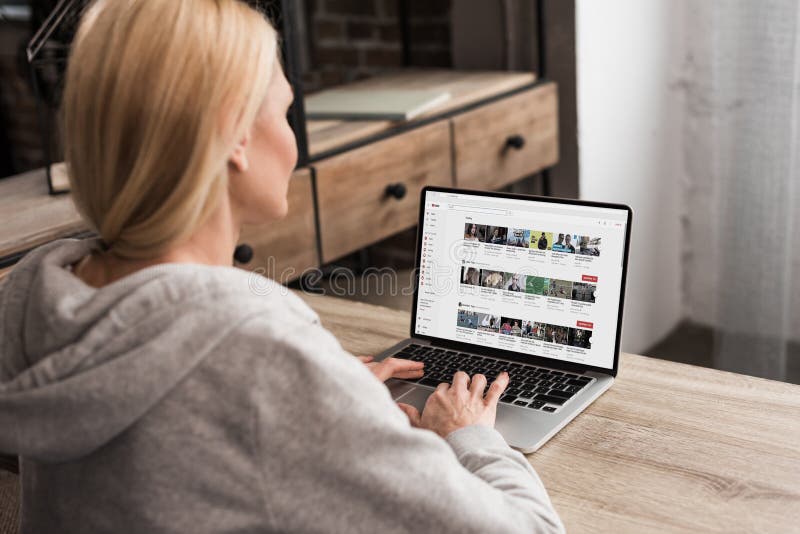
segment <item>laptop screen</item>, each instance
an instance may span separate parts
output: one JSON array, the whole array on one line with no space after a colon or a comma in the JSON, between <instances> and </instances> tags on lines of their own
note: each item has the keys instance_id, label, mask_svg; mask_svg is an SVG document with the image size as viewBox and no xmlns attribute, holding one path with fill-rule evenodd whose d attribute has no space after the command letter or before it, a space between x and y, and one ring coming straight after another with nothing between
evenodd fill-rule
<instances>
[{"instance_id":1,"label":"laptop screen","mask_svg":"<svg viewBox=\"0 0 800 534\"><path fill-rule=\"evenodd\" d=\"M629 211L625 206L612 207L466 193L428 190L424 193L419 255L419 282L413 330L416 335L432 337L608 369L614 366L620 316Z\"/></svg>"}]
</instances>

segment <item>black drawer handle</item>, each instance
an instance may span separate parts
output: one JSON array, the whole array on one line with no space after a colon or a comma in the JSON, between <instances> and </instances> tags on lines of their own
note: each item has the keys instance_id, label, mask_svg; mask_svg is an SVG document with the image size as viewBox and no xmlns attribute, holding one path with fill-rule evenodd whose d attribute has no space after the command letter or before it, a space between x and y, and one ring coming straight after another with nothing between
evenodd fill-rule
<instances>
[{"instance_id":1,"label":"black drawer handle","mask_svg":"<svg viewBox=\"0 0 800 534\"><path fill-rule=\"evenodd\" d=\"M245 264L250 262L254 256L254 252L251 246L244 244L240 244L235 249L234 256L234 260L239 263Z\"/></svg>"},{"instance_id":2,"label":"black drawer handle","mask_svg":"<svg viewBox=\"0 0 800 534\"><path fill-rule=\"evenodd\" d=\"M407 190L406 186L402 183L393 184L387 185L385 191L385 195L399 200L405 197Z\"/></svg>"},{"instance_id":3,"label":"black drawer handle","mask_svg":"<svg viewBox=\"0 0 800 534\"><path fill-rule=\"evenodd\" d=\"M519 150L523 148L525 144L525 139L522 135L516 134L508 137L506 141L506 147L516 149L514 150Z\"/></svg>"}]
</instances>

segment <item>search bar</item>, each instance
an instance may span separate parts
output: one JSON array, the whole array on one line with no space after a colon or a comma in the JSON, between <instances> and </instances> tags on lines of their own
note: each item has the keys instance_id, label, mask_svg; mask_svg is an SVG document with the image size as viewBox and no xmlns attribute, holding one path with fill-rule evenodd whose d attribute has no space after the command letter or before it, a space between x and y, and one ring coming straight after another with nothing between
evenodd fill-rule
<instances>
[{"instance_id":1,"label":"search bar","mask_svg":"<svg viewBox=\"0 0 800 534\"><path fill-rule=\"evenodd\" d=\"M450 204L449 209L453 210L466 212L486 214L501 215L508 215L509 210L505 209L474 206L462 205L454 204Z\"/></svg>"}]
</instances>

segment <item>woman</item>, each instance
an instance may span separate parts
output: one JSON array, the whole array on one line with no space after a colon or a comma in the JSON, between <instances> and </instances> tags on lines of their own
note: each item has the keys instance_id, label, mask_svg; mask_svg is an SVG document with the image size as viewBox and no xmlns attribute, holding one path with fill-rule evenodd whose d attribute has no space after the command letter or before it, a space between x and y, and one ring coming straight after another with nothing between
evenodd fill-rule
<instances>
[{"instance_id":1,"label":"woman","mask_svg":"<svg viewBox=\"0 0 800 534\"><path fill-rule=\"evenodd\" d=\"M475 223L467 225L467 230L465 233L464 239L468 241L479 241L478 232L478 227Z\"/></svg>"},{"instance_id":2,"label":"woman","mask_svg":"<svg viewBox=\"0 0 800 534\"><path fill-rule=\"evenodd\" d=\"M287 185L296 160L294 137L285 117L293 95L278 63L275 32L262 16L237 0L108 0L95 3L83 20L73 46L63 99L65 144L74 201L101 238L89 241L61 240L32 252L16 267L0 289L0 450L20 455L22 480L21 532L464 532L559 531L563 529L538 478L522 455L510 450L493 427L497 400L509 379L504 374L482 396L486 378L457 373L452 385L442 384L422 412L395 405L381 380L393 376L420 377L420 364L393 360L368 367L344 351L304 302L275 283L229 266L241 224L266 224L287 214Z\"/></svg>"}]
</instances>

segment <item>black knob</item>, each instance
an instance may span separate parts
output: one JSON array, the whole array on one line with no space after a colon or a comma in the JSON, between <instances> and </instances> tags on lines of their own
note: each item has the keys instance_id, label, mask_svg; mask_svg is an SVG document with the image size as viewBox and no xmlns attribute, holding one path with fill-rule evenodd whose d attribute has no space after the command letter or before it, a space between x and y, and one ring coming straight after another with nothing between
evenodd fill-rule
<instances>
[{"instance_id":1,"label":"black knob","mask_svg":"<svg viewBox=\"0 0 800 534\"><path fill-rule=\"evenodd\" d=\"M506 147L516 149L514 150L519 150L523 148L525 144L525 138L519 134L515 134L508 137L506 141Z\"/></svg>"},{"instance_id":2,"label":"black knob","mask_svg":"<svg viewBox=\"0 0 800 534\"><path fill-rule=\"evenodd\" d=\"M234 254L234 259L236 262L245 264L250 262L252 260L254 253L252 247L246 244L241 244L236 247Z\"/></svg>"},{"instance_id":3,"label":"black knob","mask_svg":"<svg viewBox=\"0 0 800 534\"><path fill-rule=\"evenodd\" d=\"M402 183L398 183L394 184L386 185L385 194L387 196L393 197L399 200L405 197L407 190L406 186Z\"/></svg>"}]
</instances>

